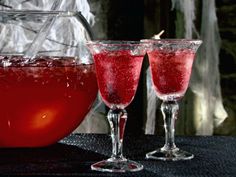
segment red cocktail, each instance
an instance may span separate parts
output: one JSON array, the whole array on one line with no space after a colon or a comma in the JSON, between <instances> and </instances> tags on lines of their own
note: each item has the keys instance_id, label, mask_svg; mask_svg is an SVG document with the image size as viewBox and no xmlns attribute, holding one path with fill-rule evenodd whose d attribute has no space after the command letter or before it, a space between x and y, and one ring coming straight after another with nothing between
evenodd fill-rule
<instances>
[{"instance_id":1,"label":"red cocktail","mask_svg":"<svg viewBox=\"0 0 236 177\"><path fill-rule=\"evenodd\" d=\"M165 50L154 50L150 52L149 53L149 59L151 70L151 74L154 87L158 97L164 100L169 99L167 100L172 100L180 98L183 96L187 89L191 73L192 68L192 64L194 59L195 52L193 50L189 49L181 49L176 51L172 51L167 49Z\"/></svg>"},{"instance_id":2,"label":"red cocktail","mask_svg":"<svg viewBox=\"0 0 236 177\"><path fill-rule=\"evenodd\" d=\"M123 155L122 151L124 131L127 118L127 113L124 108L129 105L134 97L137 87L139 79L143 57L145 53L145 45L139 43L134 41L92 41L87 44L94 58L97 76L98 85L101 96L104 102L110 109L107 116L111 128L112 146L112 154L111 158L96 163L91 166L92 170L102 171L109 172L127 172L138 171L143 169L142 165L136 162L126 159Z\"/></svg>"},{"instance_id":3,"label":"red cocktail","mask_svg":"<svg viewBox=\"0 0 236 177\"><path fill-rule=\"evenodd\" d=\"M26 64L22 57L17 56L7 57L0 56L0 110L1 114L0 119L0 147L30 147L47 145L55 142L72 132L82 121L89 110L97 94L97 86L95 72L95 68L93 64L76 64L76 60L74 58L64 57L60 58L56 57L39 57L33 60L34 61Z\"/></svg>"},{"instance_id":4,"label":"red cocktail","mask_svg":"<svg viewBox=\"0 0 236 177\"><path fill-rule=\"evenodd\" d=\"M152 82L155 89L157 95L163 102L161 106L161 110L163 115L165 132L165 144L163 147L153 151L146 154L146 158L150 159L169 160L175 161L178 160L185 160L192 159L194 155L185 151L181 150L177 148L174 141L175 123L177 116L179 108L177 101L184 96L187 89L191 73L192 67L193 62L195 54L202 41L198 40L176 39L171 40L143 40L142 42L147 44L151 47L148 51L149 61L151 70Z\"/></svg>"},{"instance_id":5,"label":"red cocktail","mask_svg":"<svg viewBox=\"0 0 236 177\"><path fill-rule=\"evenodd\" d=\"M118 51L114 51L111 53L105 52L94 54L94 58L96 66L97 77L99 81L98 83L101 95L105 104L109 107L115 106L119 108L125 108L132 101L136 91L139 79L140 72L143 58L143 55L137 55L132 56L129 50L120 50Z\"/></svg>"}]
</instances>

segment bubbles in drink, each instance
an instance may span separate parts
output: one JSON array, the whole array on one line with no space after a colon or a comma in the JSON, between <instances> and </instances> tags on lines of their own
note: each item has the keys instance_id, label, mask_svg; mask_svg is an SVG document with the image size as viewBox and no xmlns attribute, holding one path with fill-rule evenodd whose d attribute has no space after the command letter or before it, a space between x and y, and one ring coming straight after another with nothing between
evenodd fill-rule
<instances>
[{"instance_id":1,"label":"bubbles in drink","mask_svg":"<svg viewBox=\"0 0 236 177\"><path fill-rule=\"evenodd\" d=\"M107 106L112 107L112 105L117 105L122 108L126 107L132 100L135 94L137 87L141 68L143 56L134 56L130 55L130 51L126 50L122 50L118 51L113 51L111 55L107 55L107 53L103 53L95 54L94 57L95 62L99 88L104 101Z\"/></svg>"},{"instance_id":2,"label":"bubbles in drink","mask_svg":"<svg viewBox=\"0 0 236 177\"><path fill-rule=\"evenodd\" d=\"M182 97L187 89L190 77L192 65L194 59L194 55L195 53L191 50L186 49L173 51L173 50L164 49L162 50L155 50L149 53L149 58L151 69L153 85L159 97L164 99L174 99Z\"/></svg>"},{"instance_id":3,"label":"bubbles in drink","mask_svg":"<svg viewBox=\"0 0 236 177\"><path fill-rule=\"evenodd\" d=\"M93 64L84 65L82 64L76 64L75 58L65 57L38 57L32 62L26 63L24 58L17 56L13 56L9 57L0 57L0 98L1 96L0 109L1 114L0 121L0 146L41 146L57 141L61 137L65 136L73 130L83 119L89 110L97 94L97 86L95 72L95 68ZM3 60L9 60L10 65L6 67L3 63ZM45 137L45 132L49 135Z\"/></svg>"}]
</instances>

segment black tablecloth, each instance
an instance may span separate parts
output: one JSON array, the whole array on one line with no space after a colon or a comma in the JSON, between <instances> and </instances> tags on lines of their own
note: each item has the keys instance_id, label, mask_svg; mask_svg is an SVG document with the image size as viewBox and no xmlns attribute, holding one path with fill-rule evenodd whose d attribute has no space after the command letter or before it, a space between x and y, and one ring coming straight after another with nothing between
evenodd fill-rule
<instances>
[{"instance_id":1,"label":"black tablecloth","mask_svg":"<svg viewBox=\"0 0 236 177\"><path fill-rule=\"evenodd\" d=\"M208 177L236 177L236 137L226 137L214 136L204 137L200 136L186 137L176 137L176 142L177 146L194 154L195 158L189 161L166 162L150 160L145 159L145 153L163 145L164 141L163 137L149 136L128 136L126 135L124 143L124 153L126 157L144 164L144 170L140 172L117 174L105 173L97 172L90 170L90 164L109 157L111 153L111 138L107 135L83 134L75 134L68 137L56 144L48 147L40 148L24 148L12 149L0 148L0 176L14 176L18 175L23 176L87 176L122 176L143 177L148 176L163 177L191 177L195 176Z\"/></svg>"}]
</instances>

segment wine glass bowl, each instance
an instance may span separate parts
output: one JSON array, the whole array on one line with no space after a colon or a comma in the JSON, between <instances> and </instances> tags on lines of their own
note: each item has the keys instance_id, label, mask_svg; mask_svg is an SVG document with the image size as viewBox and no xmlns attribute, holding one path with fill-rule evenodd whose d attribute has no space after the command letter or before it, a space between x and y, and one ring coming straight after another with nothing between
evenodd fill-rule
<instances>
[{"instance_id":1,"label":"wine glass bowl","mask_svg":"<svg viewBox=\"0 0 236 177\"><path fill-rule=\"evenodd\" d=\"M184 95L187 89L191 73L193 61L194 61L195 52L194 48L189 48L189 46L185 46L191 41L187 40L182 40L178 44L178 40L164 40L162 41L156 41L153 51L149 51L149 59L151 71L152 80L154 88L159 98L163 100L176 100L181 99ZM192 47L196 47L192 43Z\"/></svg>"},{"instance_id":2,"label":"wine glass bowl","mask_svg":"<svg viewBox=\"0 0 236 177\"><path fill-rule=\"evenodd\" d=\"M136 162L126 159L123 155L122 150L122 146L125 126L127 118L127 113L124 109L130 104L134 97L137 89L142 63L145 52L145 45L138 42L132 41L92 41L87 43L88 46L94 58L98 84L99 90L101 97L104 102L110 109L107 116L111 128L112 146L112 154L111 158L96 163L91 166L92 170L111 172L129 172L138 171L143 169L142 165Z\"/></svg>"},{"instance_id":3,"label":"wine glass bowl","mask_svg":"<svg viewBox=\"0 0 236 177\"><path fill-rule=\"evenodd\" d=\"M148 51L149 62L151 71L152 83L158 98L160 98L163 102L161 106L161 110L163 115L165 131L165 143L164 147L158 149L146 154L146 158L150 159L169 160L186 160L190 159L194 157L194 155L185 151L181 150L177 148L174 141L175 123L177 116L179 108L177 101L181 99L184 95L188 87L189 82L193 63L196 51L203 41L199 40L176 39L165 39L161 40L142 40L142 42L150 44L150 47Z\"/></svg>"},{"instance_id":4,"label":"wine glass bowl","mask_svg":"<svg viewBox=\"0 0 236 177\"><path fill-rule=\"evenodd\" d=\"M124 109L132 101L136 91L138 83L143 57L143 55L133 55L129 45L132 45L131 41L130 44L124 45L123 43L120 47L117 42L117 44L111 43L113 44L94 44L93 46L97 51L97 47L101 48L97 54L95 51L94 58L96 62L96 67L98 83L100 91L101 96L105 104L110 108L115 107Z\"/></svg>"}]
</instances>

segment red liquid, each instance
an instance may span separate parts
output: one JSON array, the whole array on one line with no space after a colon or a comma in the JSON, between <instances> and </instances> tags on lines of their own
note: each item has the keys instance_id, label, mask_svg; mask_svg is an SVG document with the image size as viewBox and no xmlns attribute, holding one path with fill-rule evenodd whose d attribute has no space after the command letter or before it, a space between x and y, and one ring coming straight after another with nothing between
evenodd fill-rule
<instances>
[{"instance_id":1,"label":"red liquid","mask_svg":"<svg viewBox=\"0 0 236 177\"><path fill-rule=\"evenodd\" d=\"M167 50L155 50L149 53L149 59L153 84L159 98L166 100L172 100L181 98L185 93L188 86L192 68L192 64L194 59L195 52L191 50L186 49L186 50L169 51Z\"/></svg>"},{"instance_id":2,"label":"red liquid","mask_svg":"<svg viewBox=\"0 0 236 177\"><path fill-rule=\"evenodd\" d=\"M142 64L143 56L132 56L129 51L114 51L111 53L107 53L105 52L94 55L98 84L101 95L106 105L111 108L115 105L119 108L124 108L129 105L133 98L135 94L137 87L139 79Z\"/></svg>"},{"instance_id":3,"label":"red liquid","mask_svg":"<svg viewBox=\"0 0 236 177\"><path fill-rule=\"evenodd\" d=\"M72 132L81 122L89 110L97 94L97 89L95 71L94 65L75 65L73 58L61 58L61 60L53 60L53 58L46 57L37 60L36 62L22 66L22 59L18 57L14 58L11 66L5 67L0 66L0 146L11 147L23 147L44 146L55 142ZM0 60L1 63L3 60L3 56Z\"/></svg>"}]
</instances>

